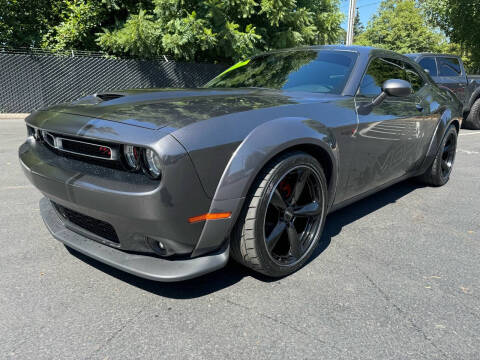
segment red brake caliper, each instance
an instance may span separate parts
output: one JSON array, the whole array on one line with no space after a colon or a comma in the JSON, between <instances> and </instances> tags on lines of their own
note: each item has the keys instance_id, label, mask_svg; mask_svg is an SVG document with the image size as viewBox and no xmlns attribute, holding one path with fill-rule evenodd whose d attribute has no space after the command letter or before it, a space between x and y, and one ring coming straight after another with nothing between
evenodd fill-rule
<instances>
[{"instance_id":1,"label":"red brake caliper","mask_svg":"<svg viewBox=\"0 0 480 360\"><path fill-rule=\"evenodd\" d=\"M292 188L291 184L290 184L284 180L279 184L279 188L285 197L288 198L291 196L292 192Z\"/></svg>"}]
</instances>

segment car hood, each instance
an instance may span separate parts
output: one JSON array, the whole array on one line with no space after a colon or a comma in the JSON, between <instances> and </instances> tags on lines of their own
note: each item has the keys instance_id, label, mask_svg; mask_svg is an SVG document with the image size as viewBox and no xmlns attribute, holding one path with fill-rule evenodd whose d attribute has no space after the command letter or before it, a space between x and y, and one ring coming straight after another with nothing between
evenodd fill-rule
<instances>
[{"instance_id":1,"label":"car hood","mask_svg":"<svg viewBox=\"0 0 480 360\"><path fill-rule=\"evenodd\" d=\"M215 117L264 108L295 104L301 101L291 93L274 90L253 88L255 89L184 89L180 90L164 89L150 89L118 91L88 96L68 104L62 104L50 107L44 110L124 123L151 129L159 129L167 126L176 129L201 121Z\"/></svg>"}]
</instances>

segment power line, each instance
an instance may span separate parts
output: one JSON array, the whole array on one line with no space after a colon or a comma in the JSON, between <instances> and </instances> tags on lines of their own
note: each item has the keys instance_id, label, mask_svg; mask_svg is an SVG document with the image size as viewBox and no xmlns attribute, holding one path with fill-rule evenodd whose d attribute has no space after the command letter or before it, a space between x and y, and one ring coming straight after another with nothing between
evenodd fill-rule
<instances>
[{"instance_id":1,"label":"power line","mask_svg":"<svg viewBox=\"0 0 480 360\"><path fill-rule=\"evenodd\" d=\"M383 1L375 1L377 2L373 2L365 4L359 4L355 7L358 9L358 8L362 8L371 6L380 4ZM346 2L350 0L344 0L341 2L345 4L342 4L341 7L343 7L348 5L350 4L346 4L348 3Z\"/></svg>"},{"instance_id":2,"label":"power line","mask_svg":"<svg viewBox=\"0 0 480 360\"><path fill-rule=\"evenodd\" d=\"M383 1L376 1L378 2L374 2L370 3L357 6L357 8L361 8L370 6L375 5L377 5L381 3Z\"/></svg>"}]
</instances>

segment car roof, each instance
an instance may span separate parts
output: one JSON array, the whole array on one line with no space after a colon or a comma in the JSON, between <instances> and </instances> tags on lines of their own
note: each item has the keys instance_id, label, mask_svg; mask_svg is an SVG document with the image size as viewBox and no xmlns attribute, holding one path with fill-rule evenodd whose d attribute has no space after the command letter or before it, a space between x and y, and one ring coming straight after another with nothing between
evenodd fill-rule
<instances>
[{"instance_id":1,"label":"car roof","mask_svg":"<svg viewBox=\"0 0 480 360\"><path fill-rule=\"evenodd\" d=\"M450 54L433 53L429 53L427 52L425 53L417 53L405 54L405 56L416 59L420 57L427 57L425 56L432 57L454 57L458 58L458 56Z\"/></svg>"},{"instance_id":2,"label":"car roof","mask_svg":"<svg viewBox=\"0 0 480 360\"><path fill-rule=\"evenodd\" d=\"M309 48L317 50L325 49L334 50L348 50L357 52L362 53L368 53L376 49L376 48L368 46L359 46L353 45L349 46L343 45L316 45L312 46L310 46L306 47Z\"/></svg>"},{"instance_id":3,"label":"car roof","mask_svg":"<svg viewBox=\"0 0 480 360\"><path fill-rule=\"evenodd\" d=\"M292 48L278 49L266 52L253 56L254 58L260 56L272 53L275 53L287 51L317 50L326 50L349 51L356 52L363 56L367 56L373 52L378 53L390 55L403 55L389 50L367 46L360 46L356 45L348 46L339 44L337 45L320 45L304 46Z\"/></svg>"}]
</instances>

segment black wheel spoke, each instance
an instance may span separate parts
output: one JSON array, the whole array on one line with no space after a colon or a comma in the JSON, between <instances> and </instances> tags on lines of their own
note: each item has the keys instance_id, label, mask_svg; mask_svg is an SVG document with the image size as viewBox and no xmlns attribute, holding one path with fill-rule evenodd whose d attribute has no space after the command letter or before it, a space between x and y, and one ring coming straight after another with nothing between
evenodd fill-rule
<instances>
[{"instance_id":1,"label":"black wheel spoke","mask_svg":"<svg viewBox=\"0 0 480 360\"><path fill-rule=\"evenodd\" d=\"M270 252L274 249L282 235L287 227L287 225L284 221L279 221L275 227L273 228L271 232L268 236L266 240L268 249Z\"/></svg>"},{"instance_id":2,"label":"black wheel spoke","mask_svg":"<svg viewBox=\"0 0 480 360\"><path fill-rule=\"evenodd\" d=\"M453 144L451 143L450 143L446 145L444 149L444 154L450 154L450 152L451 152L453 148Z\"/></svg>"},{"instance_id":3,"label":"black wheel spoke","mask_svg":"<svg viewBox=\"0 0 480 360\"><path fill-rule=\"evenodd\" d=\"M264 243L269 257L276 263L283 266L292 266L302 260L316 241L323 221L323 201L324 197L322 181L316 169L308 164L302 164L294 167L284 173L277 183L275 188L271 190L270 201L267 206L264 220Z\"/></svg>"},{"instance_id":4,"label":"black wheel spoke","mask_svg":"<svg viewBox=\"0 0 480 360\"><path fill-rule=\"evenodd\" d=\"M287 231L290 247L290 253L293 257L297 259L301 257L302 253L301 245L299 239L299 237L297 231L293 225L294 224L290 224L287 229Z\"/></svg>"},{"instance_id":5,"label":"black wheel spoke","mask_svg":"<svg viewBox=\"0 0 480 360\"><path fill-rule=\"evenodd\" d=\"M441 167L441 172L442 176L447 177L450 173L452 169L455 156L456 146L456 139L454 135L450 135L450 136L447 140L443 149L441 161L440 165Z\"/></svg>"},{"instance_id":6,"label":"black wheel spoke","mask_svg":"<svg viewBox=\"0 0 480 360\"><path fill-rule=\"evenodd\" d=\"M302 170L304 171L299 172L297 181L294 188L292 198L292 204L296 204L303 192L305 187L305 185L311 173L310 169L306 168Z\"/></svg>"},{"instance_id":7,"label":"black wheel spoke","mask_svg":"<svg viewBox=\"0 0 480 360\"><path fill-rule=\"evenodd\" d=\"M287 207L287 205L280 192L278 189L276 189L273 194L271 201L271 204L275 207L280 210L285 210Z\"/></svg>"},{"instance_id":8,"label":"black wheel spoke","mask_svg":"<svg viewBox=\"0 0 480 360\"><path fill-rule=\"evenodd\" d=\"M298 217L306 217L317 216L321 214L322 212L322 208L318 202L314 201L313 202L303 206L299 207L294 210L293 214Z\"/></svg>"}]
</instances>

